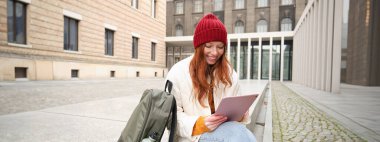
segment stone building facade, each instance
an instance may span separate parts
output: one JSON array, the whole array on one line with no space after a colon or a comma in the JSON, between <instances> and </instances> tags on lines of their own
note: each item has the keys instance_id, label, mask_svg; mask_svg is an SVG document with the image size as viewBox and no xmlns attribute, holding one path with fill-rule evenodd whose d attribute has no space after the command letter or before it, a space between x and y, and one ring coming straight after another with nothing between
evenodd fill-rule
<instances>
[{"instance_id":1,"label":"stone building facade","mask_svg":"<svg viewBox=\"0 0 380 142\"><path fill-rule=\"evenodd\" d=\"M134 77L163 77L167 71L165 64L165 41L164 43L166 20L165 12L166 6L166 1L158 0L112 0L106 1L96 0L92 1L30 0L0 0L0 80L52 80L85 79L121 78Z\"/></svg>"},{"instance_id":2,"label":"stone building facade","mask_svg":"<svg viewBox=\"0 0 380 142\"><path fill-rule=\"evenodd\" d=\"M219 19L225 24L228 34L255 33L259 33L285 31L292 31L294 27L301 15L307 3L307 0L167 0L167 15L166 24L167 22L166 36L171 37L192 36L194 32L197 23L205 14L212 13L218 16ZM185 41L184 44L179 45L177 44L167 43L167 67L169 68L178 61L189 56L193 53L193 46Z\"/></svg>"}]
</instances>

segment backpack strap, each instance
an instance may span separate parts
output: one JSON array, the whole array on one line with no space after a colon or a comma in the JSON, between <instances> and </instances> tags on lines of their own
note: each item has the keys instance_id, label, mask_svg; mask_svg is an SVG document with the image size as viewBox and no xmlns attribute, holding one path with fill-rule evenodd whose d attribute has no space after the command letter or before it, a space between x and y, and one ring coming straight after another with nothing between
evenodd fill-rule
<instances>
[{"instance_id":1,"label":"backpack strap","mask_svg":"<svg viewBox=\"0 0 380 142\"><path fill-rule=\"evenodd\" d=\"M170 129L169 142L174 142L174 137L176 128L177 114L177 110L176 101L174 97L174 95L173 98L171 110L171 116ZM169 80L168 79L165 85L165 91L169 93L170 95L173 95L171 94L170 93L171 93L173 85L171 81Z\"/></svg>"},{"instance_id":2,"label":"backpack strap","mask_svg":"<svg viewBox=\"0 0 380 142\"><path fill-rule=\"evenodd\" d=\"M173 99L171 111L172 115L171 114L172 118L170 132L169 138L169 142L174 142L174 137L176 128L177 114L177 110L176 101L174 97L173 98Z\"/></svg>"},{"instance_id":3,"label":"backpack strap","mask_svg":"<svg viewBox=\"0 0 380 142\"><path fill-rule=\"evenodd\" d=\"M165 85L165 89L164 90L169 93L171 93L173 84L170 80L167 80Z\"/></svg>"}]
</instances>

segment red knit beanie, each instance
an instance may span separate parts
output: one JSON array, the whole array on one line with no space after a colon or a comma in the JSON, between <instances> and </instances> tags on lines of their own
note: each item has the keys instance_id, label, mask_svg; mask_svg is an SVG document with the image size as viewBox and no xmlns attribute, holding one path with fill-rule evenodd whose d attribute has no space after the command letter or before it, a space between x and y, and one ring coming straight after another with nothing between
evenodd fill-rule
<instances>
[{"instance_id":1,"label":"red knit beanie","mask_svg":"<svg viewBox=\"0 0 380 142\"><path fill-rule=\"evenodd\" d=\"M227 33L225 27L221 21L214 15L212 14L208 14L201 19L197 25L196 29L195 30L193 38L193 42L194 48L196 48L202 44L205 43L213 41L220 41L224 43L224 45L226 45L227 37Z\"/></svg>"}]
</instances>

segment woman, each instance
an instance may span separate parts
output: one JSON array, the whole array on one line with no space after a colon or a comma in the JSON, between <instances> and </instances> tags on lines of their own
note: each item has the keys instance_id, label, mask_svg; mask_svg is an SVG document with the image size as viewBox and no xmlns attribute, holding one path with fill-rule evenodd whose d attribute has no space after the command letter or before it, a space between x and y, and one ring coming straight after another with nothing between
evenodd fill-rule
<instances>
[{"instance_id":1,"label":"woman","mask_svg":"<svg viewBox=\"0 0 380 142\"><path fill-rule=\"evenodd\" d=\"M235 96L240 94L237 74L230 66L225 54L226 50L227 33L225 27L216 16L212 14L208 14L199 21L194 34L193 41L195 51L194 55L179 62L172 67L167 76L167 80L170 80L173 84L172 94L175 96L177 103L177 124L176 141L184 142L193 141L236 141L240 142L249 141L256 141L253 135L242 123L247 124L250 120L248 113L244 116L240 122L227 122L227 117L215 115L214 113L222 98L229 96Z\"/></svg>"}]
</instances>

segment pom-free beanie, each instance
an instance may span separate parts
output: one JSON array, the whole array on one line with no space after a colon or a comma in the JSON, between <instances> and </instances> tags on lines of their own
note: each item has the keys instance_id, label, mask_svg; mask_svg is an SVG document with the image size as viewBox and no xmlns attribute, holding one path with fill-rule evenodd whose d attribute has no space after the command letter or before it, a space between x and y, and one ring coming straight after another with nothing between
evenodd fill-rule
<instances>
[{"instance_id":1,"label":"pom-free beanie","mask_svg":"<svg viewBox=\"0 0 380 142\"><path fill-rule=\"evenodd\" d=\"M213 14L208 14L202 18L197 25L195 30L193 38L193 42L194 48L196 48L204 43L210 42L213 41L220 41L224 43L224 45L226 45L227 37L227 32L225 27L221 21Z\"/></svg>"}]
</instances>

